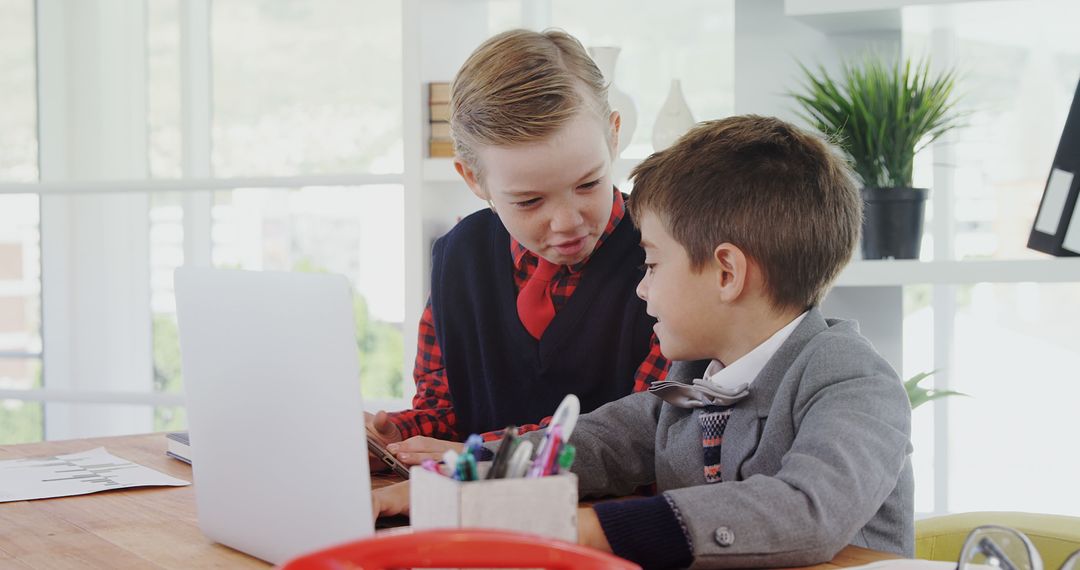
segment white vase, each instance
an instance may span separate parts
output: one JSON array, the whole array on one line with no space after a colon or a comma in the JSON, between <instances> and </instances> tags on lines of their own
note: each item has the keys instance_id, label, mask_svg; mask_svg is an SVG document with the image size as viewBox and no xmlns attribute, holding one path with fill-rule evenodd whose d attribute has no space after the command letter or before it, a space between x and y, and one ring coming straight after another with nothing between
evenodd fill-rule
<instances>
[{"instance_id":1,"label":"white vase","mask_svg":"<svg viewBox=\"0 0 1080 570\"><path fill-rule=\"evenodd\" d=\"M667 98L662 106L654 125L652 140L654 151L660 151L670 146L695 125L695 121L683 94L680 80L672 80L670 89Z\"/></svg>"},{"instance_id":2,"label":"white vase","mask_svg":"<svg viewBox=\"0 0 1080 570\"><path fill-rule=\"evenodd\" d=\"M612 110L619 112L621 120L618 149L620 154L631 142L637 123L637 109L633 100L630 96L615 85L615 70L617 58L622 48L611 46L588 47L588 52L600 70L608 85L608 101Z\"/></svg>"}]
</instances>

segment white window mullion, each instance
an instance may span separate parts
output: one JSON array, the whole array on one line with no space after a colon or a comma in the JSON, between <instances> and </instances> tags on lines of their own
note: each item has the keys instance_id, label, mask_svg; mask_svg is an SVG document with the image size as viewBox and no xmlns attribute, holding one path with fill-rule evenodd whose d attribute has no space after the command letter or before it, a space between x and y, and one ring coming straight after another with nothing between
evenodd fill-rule
<instances>
[{"instance_id":1,"label":"white window mullion","mask_svg":"<svg viewBox=\"0 0 1080 570\"><path fill-rule=\"evenodd\" d=\"M184 179L211 177L212 67L210 33L210 0L188 0L180 4L180 32L182 170ZM209 191L188 192L183 197L184 247L185 265L209 267L212 261L211 216L213 193Z\"/></svg>"},{"instance_id":2,"label":"white window mullion","mask_svg":"<svg viewBox=\"0 0 1080 570\"><path fill-rule=\"evenodd\" d=\"M935 261L955 260L955 154L952 134L946 134L935 143L933 150L933 188L931 194L933 209L932 231ZM934 388L942 390L949 389L953 365L956 306L956 285L935 285L932 293L934 353ZM949 459L949 403L947 398L934 401L934 493L933 508L935 513L946 513L949 509L949 482L950 478ZM933 27L931 35L931 59L938 69L947 68L955 64L957 57L957 43L952 15L952 7L933 7Z\"/></svg>"},{"instance_id":3,"label":"white window mullion","mask_svg":"<svg viewBox=\"0 0 1080 570\"><path fill-rule=\"evenodd\" d=\"M112 404L154 406L172 406L183 405L184 401L183 395L157 392L124 392L85 390L44 389L22 390L0 389L0 400L9 398L26 401L41 401L50 406L54 404Z\"/></svg>"},{"instance_id":4,"label":"white window mullion","mask_svg":"<svg viewBox=\"0 0 1080 570\"><path fill-rule=\"evenodd\" d=\"M424 192L421 165L424 154L422 143L424 103L420 90L424 82L422 67L423 43L421 33L422 6L420 0L404 0L402 4L402 82L404 172L403 179L404 216L405 298L403 330L403 357L402 392L407 400L415 391L411 373L416 353L416 328L421 316L426 296L427 260L430 253L424 229Z\"/></svg>"},{"instance_id":5,"label":"white window mullion","mask_svg":"<svg viewBox=\"0 0 1080 570\"><path fill-rule=\"evenodd\" d=\"M72 350L67 324L71 313L68 291L70 282L68 211L69 198L62 196L42 196L40 200L40 230L42 301L43 384L46 389L53 388L64 389L70 387ZM68 147L65 143L67 123L67 36L64 32L65 11L63 2L52 0L37 0L36 5L36 43L37 53L39 166L40 180L45 183L65 180L68 176ZM53 406L45 405L45 436L70 433L71 418Z\"/></svg>"}]
</instances>

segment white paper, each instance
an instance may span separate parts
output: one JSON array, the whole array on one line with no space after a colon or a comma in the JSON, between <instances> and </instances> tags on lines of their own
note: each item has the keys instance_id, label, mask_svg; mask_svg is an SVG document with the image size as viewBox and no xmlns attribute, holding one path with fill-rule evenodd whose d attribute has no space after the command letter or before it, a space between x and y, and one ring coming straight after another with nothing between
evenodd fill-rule
<instances>
[{"instance_id":1,"label":"white paper","mask_svg":"<svg viewBox=\"0 0 1080 570\"><path fill-rule=\"evenodd\" d=\"M107 490L143 486L185 486L191 483L114 456L100 447L85 452L53 456L49 456L0 461L0 502L28 500L88 494Z\"/></svg>"},{"instance_id":2,"label":"white paper","mask_svg":"<svg viewBox=\"0 0 1080 570\"><path fill-rule=\"evenodd\" d=\"M1074 176L1072 173L1059 169L1053 168L1048 182L1043 201L1036 220L1035 229L1042 233L1052 235L1056 234Z\"/></svg>"},{"instance_id":3,"label":"white paper","mask_svg":"<svg viewBox=\"0 0 1080 570\"><path fill-rule=\"evenodd\" d=\"M1075 253L1080 253L1080 199L1078 199L1075 205L1069 225L1066 231L1062 246L1065 249Z\"/></svg>"},{"instance_id":4,"label":"white paper","mask_svg":"<svg viewBox=\"0 0 1080 570\"><path fill-rule=\"evenodd\" d=\"M893 560L885 560L871 563L866 565L848 568L847 570L950 570L955 570L957 565L956 561L950 562L925 560L917 559L895 559Z\"/></svg>"},{"instance_id":5,"label":"white paper","mask_svg":"<svg viewBox=\"0 0 1080 570\"><path fill-rule=\"evenodd\" d=\"M919 559L889 559L875 562L860 566L849 567L844 570L956 570L957 566L956 560L951 562ZM999 570L999 568L985 564L973 564L969 563L966 567L979 570Z\"/></svg>"}]
</instances>

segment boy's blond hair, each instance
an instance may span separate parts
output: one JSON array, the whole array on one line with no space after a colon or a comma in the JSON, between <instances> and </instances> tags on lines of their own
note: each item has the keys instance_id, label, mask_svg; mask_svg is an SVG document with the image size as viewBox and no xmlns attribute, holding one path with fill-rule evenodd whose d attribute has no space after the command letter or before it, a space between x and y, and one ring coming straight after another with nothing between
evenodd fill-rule
<instances>
[{"instance_id":1,"label":"boy's blond hair","mask_svg":"<svg viewBox=\"0 0 1080 570\"><path fill-rule=\"evenodd\" d=\"M862 218L862 202L853 173L839 151L822 138L775 118L748 115L701 123L665 151L653 154L633 170L634 187L629 207L635 221L646 211L656 214L670 235L685 248L695 270L703 268L719 244L732 243L760 266L768 295L776 307L806 309L819 304L834 279L850 259L859 238Z\"/></svg>"},{"instance_id":2,"label":"boy's blond hair","mask_svg":"<svg viewBox=\"0 0 1080 570\"><path fill-rule=\"evenodd\" d=\"M472 53L459 71L452 84L450 110L450 128L456 155L480 175L476 151L481 146L509 146L543 140L555 132L584 108L589 108L606 123L611 112L607 97L607 86L601 73L580 42L572 36L560 30L548 30L542 33L519 29L505 32L488 39Z\"/></svg>"}]
</instances>

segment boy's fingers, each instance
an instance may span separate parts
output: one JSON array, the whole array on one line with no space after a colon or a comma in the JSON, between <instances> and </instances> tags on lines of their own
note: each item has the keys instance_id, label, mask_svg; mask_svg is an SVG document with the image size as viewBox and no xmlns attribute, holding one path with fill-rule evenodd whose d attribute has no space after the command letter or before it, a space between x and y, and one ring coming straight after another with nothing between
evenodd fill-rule
<instances>
[{"instance_id":1,"label":"boy's fingers","mask_svg":"<svg viewBox=\"0 0 1080 570\"><path fill-rule=\"evenodd\" d=\"M433 438L422 436L415 436L401 442L387 446L393 452L415 452L436 451L442 442Z\"/></svg>"},{"instance_id":2,"label":"boy's fingers","mask_svg":"<svg viewBox=\"0 0 1080 570\"><path fill-rule=\"evenodd\" d=\"M408 482L404 482L372 491L372 509L375 519L382 515L389 516L408 513L409 507L409 487Z\"/></svg>"},{"instance_id":3,"label":"boy's fingers","mask_svg":"<svg viewBox=\"0 0 1080 570\"><path fill-rule=\"evenodd\" d=\"M464 449L464 443L445 441L423 436L416 436L402 442L388 445L387 449L400 461L408 465L418 465L427 459L440 461L447 450L453 450L461 454Z\"/></svg>"},{"instance_id":4,"label":"boy's fingers","mask_svg":"<svg viewBox=\"0 0 1080 570\"><path fill-rule=\"evenodd\" d=\"M429 452L427 453L404 452L396 454L398 460L407 465L419 465L425 460L430 459L437 462L442 459L442 453L435 453Z\"/></svg>"},{"instance_id":5,"label":"boy's fingers","mask_svg":"<svg viewBox=\"0 0 1080 570\"><path fill-rule=\"evenodd\" d=\"M388 445L388 450L396 454L401 452L418 453L436 453L441 454L448 450L454 450L460 453L464 448L464 444L457 442L446 441L424 436L415 436L402 442Z\"/></svg>"},{"instance_id":6,"label":"boy's fingers","mask_svg":"<svg viewBox=\"0 0 1080 570\"><path fill-rule=\"evenodd\" d=\"M385 441L401 441L401 436L395 425L389 421L389 415L384 411L381 410L372 417L371 426Z\"/></svg>"},{"instance_id":7,"label":"boy's fingers","mask_svg":"<svg viewBox=\"0 0 1080 570\"><path fill-rule=\"evenodd\" d=\"M381 508L377 493L372 492L371 498L372 508L372 516L373 522L377 520L381 513Z\"/></svg>"}]
</instances>

